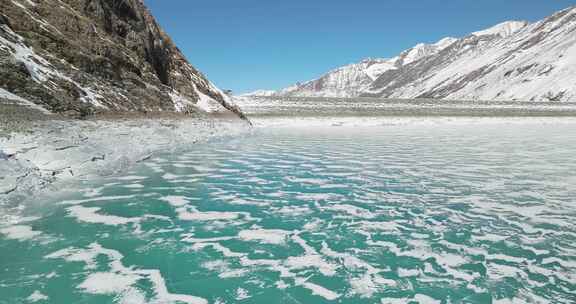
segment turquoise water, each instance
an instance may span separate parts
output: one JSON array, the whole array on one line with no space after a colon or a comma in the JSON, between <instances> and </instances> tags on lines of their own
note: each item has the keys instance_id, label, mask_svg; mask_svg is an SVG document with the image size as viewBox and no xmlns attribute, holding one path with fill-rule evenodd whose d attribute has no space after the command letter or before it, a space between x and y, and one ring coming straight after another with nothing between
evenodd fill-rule
<instances>
[{"instance_id":1,"label":"turquoise water","mask_svg":"<svg viewBox=\"0 0 576 304\"><path fill-rule=\"evenodd\" d=\"M502 124L472 125L262 129L241 139L225 139L200 145L192 152L155 157L122 175L84 183L63 194L29 203L19 224L0 227L0 303L393 303L576 303L576 134L572 125Z\"/></svg>"}]
</instances>

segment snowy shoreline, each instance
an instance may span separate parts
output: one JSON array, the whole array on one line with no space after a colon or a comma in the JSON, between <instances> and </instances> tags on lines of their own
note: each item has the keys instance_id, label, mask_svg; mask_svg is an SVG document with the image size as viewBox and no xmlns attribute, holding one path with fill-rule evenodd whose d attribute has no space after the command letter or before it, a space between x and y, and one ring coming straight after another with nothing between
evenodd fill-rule
<instances>
[{"instance_id":1,"label":"snowy shoreline","mask_svg":"<svg viewBox=\"0 0 576 304\"><path fill-rule=\"evenodd\" d=\"M64 120L54 119L30 122L28 131L12 132L10 137L0 137L0 209L18 209L21 202L43 191L58 188L62 185L88 179L120 173L130 167L159 153L170 153L189 149L199 142L218 137L237 136L249 130L249 126L244 121L223 119L203 118L144 118L138 119L80 120ZM0 218L10 216L4 212Z\"/></svg>"}]
</instances>

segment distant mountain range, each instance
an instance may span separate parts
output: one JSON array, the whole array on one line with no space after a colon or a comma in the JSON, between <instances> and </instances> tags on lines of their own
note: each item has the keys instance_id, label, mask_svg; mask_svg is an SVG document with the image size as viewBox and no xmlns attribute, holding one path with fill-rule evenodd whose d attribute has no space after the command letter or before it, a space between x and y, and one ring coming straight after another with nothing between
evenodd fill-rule
<instances>
[{"instance_id":1,"label":"distant mountain range","mask_svg":"<svg viewBox=\"0 0 576 304\"><path fill-rule=\"evenodd\" d=\"M366 59L361 62L341 67L327 73L317 79L305 82L277 91L259 91L245 95L258 96L342 97L426 98L480 100L564 101L576 100L576 6L554 14L536 23L517 21L504 22L488 29L472 33L464 38L445 38L433 44L419 44L393 58L385 59Z\"/></svg>"},{"instance_id":2,"label":"distant mountain range","mask_svg":"<svg viewBox=\"0 0 576 304\"><path fill-rule=\"evenodd\" d=\"M98 112L140 111L144 112L159 111L187 112L199 109L209 111L225 108L242 115L225 94L215 86L200 72L191 65L165 32L161 28L141 0L65 0L51 1L29 0L0 1L0 102L4 99L36 105L50 111L75 115Z\"/></svg>"}]
</instances>

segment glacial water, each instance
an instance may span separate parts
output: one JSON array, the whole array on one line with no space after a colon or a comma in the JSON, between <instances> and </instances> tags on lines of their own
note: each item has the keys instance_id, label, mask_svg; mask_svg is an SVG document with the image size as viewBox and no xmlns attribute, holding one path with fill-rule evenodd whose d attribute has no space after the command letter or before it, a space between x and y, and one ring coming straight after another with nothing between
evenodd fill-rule
<instances>
[{"instance_id":1,"label":"glacial water","mask_svg":"<svg viewBox=\"0 0 576 304\"><path fill-rule=\"evenodd\" d=\"M261 128L243 138L219 140L197 146L193 151L151 158L122 175L68 186L74 190L29 203L18 224L0 226L0 303L123 303L128 304L151 303L521 303L576 303L576 134L573 124L488 123L484 124L396 125L373 127L331 127Z\"/></svg>"}]
</instances>

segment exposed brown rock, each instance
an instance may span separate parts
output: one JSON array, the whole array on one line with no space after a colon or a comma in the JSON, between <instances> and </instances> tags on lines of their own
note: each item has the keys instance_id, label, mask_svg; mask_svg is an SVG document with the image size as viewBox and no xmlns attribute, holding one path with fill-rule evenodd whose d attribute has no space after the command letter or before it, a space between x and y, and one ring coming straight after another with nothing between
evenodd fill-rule
<instances>
[{"instance_id":1,"label":"exposed brown rock","mask_svg":"<svg viewBox=\"0 0 576 304\"><path fill-rule=\"evenodd\" d=\"M16 50L0 42L0 87L56 112L71 112L95 111L198 111L192 106L200 100L200 94L207 95L228 109L243 117L239 109L228 102L228 98L209 82L204 75L193 67L160 27L141 0L1 0L0 7L0 37L16 44L31 48L38 57L47 61L37 63L55 72L48 75L46 80L35 79L30 71L33 64L25 64L14 55ZM174 101L169 94L181 96L185 102L181 105ZM33 62L37 58L28 58Z\"/></svg>"}]
</instances>

